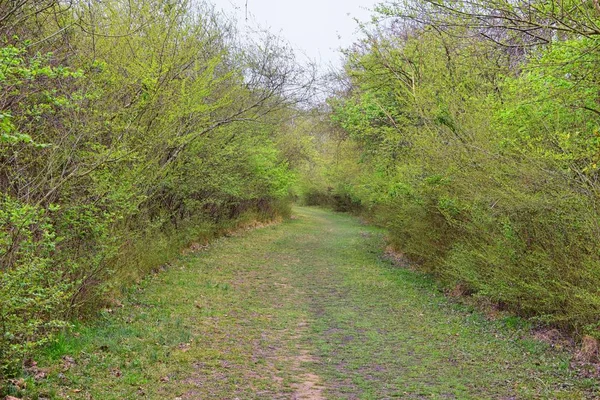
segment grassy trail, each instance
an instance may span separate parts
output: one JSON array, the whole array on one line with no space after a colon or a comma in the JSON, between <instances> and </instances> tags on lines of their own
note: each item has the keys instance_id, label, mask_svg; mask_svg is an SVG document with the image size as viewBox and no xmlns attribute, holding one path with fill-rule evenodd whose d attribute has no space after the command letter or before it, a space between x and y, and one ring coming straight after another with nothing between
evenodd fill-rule
<instances>
[{"instance_id":1,"label":"grassy trail","mask_svg":"<svg viewBox=\"0 0 600 400\"><path fill-rule=\"evenodd\" d=\"M382 236L379 230L363 226L352 217L309 208L296 208L297 219L215 242L207 251L181 257L168 270L150 278L133 291L122 307L107 314L93 326L79 327L76 337L60 339L38 363L48 376L37 382L30 378L23 397L102 399L425 399L465 399L590 398L593 382L577 381L570 373L566 356L530 339L520 339L523 333L500 322L487 322L478 314L449 303L423 275L396 267L381 259Z\"/></svg>"}]
</instances>

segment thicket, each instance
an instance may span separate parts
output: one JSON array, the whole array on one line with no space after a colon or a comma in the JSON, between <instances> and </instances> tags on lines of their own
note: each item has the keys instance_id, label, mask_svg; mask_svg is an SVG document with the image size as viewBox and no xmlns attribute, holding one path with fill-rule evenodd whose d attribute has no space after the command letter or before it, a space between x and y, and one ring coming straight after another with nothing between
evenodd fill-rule
<instances>
[{"instance_id":1,"label":"thicket","mask_svg":"<svg viewBox=\"0 0 600 400\"><path fill-rule=\"evenodd\" d=\"M346 66L335 82L337 93L329 99L332 122L343 134L334 140L325 133L329 146L338 146L338 157L358 167L329 170L330 162L317 163L321 183L315 184L314 193L346 196L360 204L376 221L387 228L392 244L424 269L436 275L449 286L491 300L526 317L600 337L600 169L600 8L597 2L563 1L426 1L384 3L378 8L376 28L365 28L365 38L346 52Z\"/></svg>"},{"instance_id":2,"label":"thicket","mask_svg":"<svg viewBox=\"0 0 600 400\"><path fill-rule=\"evenodd\" d=\"M50 340L54 331L66 326L71 318L110 299L123 286L164 263L190 241L205 239L248 218L268 219L287 212L290 186L294 180L280 135L295 110L295 105L310 93L311 71L298 65L292 53L280 40L266 33L257 41L241 40L230 23L204 5L184 0L106 0L102 1L0 0L0 381L15 371L32 350Z\"/></svg>"},{"instance_id":3,"label":"thicket","mask_svg":"<svg viewBox=\"0 0 600 400\"><path fill-rule=\"evenodd\" d=\"M359 153L354 143L348 140L347 133L331 121L328 107L318 106L305 113L290 127L293 134L293 139L287 139L288 143L296 143L295 152L297 159L293 166L294 170L298 173L298 178L293 186L293 190L298 202L305 205L326 207L341 212L351 212L356 213L361 211L360 199L351 195L351 188L355 176L360 173L361 166L356 162Z\"/></svg>"}]
</instances>

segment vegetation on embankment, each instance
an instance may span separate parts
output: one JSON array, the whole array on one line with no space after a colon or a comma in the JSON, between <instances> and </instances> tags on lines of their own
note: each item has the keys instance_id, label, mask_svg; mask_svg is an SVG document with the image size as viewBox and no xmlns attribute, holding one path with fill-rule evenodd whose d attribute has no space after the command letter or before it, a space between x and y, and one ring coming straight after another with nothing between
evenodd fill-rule
<instances>
[{"instance_id":1,"label":"vegetation on embankment","mask_svg":"<svg viewBox=\"0 0 600 400\"><path fill-rule=\"evenodd\" d=\"M216 241L204 251L176 258L167 270L149 277L131 290L121 305L105 312L94 323L82 324L39 353L23 378L13 381L10 394L26 399L166 399L288 399L293 398L338 399L426 398L439 399L593 399L599 386L595 379L581 379L569 367L569 354L532 339L513 316L491 322L470 308L456 305L440 294L434 282L425 274L398 267L383 258L383 230L363 225L355 217L313 208L297 208L294 220Z\"/></svg>"},{"instance_id":2,"label":"vegetation on embankment","mask_svg":"<svg viewBox=\"0 0 600 400\"><path fill-rule=\"evenodd\" d=\"M364 39L346 51L346 65L336 82L337 94L328 100L332 122L324 126L318 140L327 144L305 175L304 193L308 203L358 205L389 232L390 243L425 270L434 274L450 288L494 301L500 306L542 323L549 323L572 330L575 334L600 337L600 168L600 10L595 2L561 1L406 1L388 1L377 9L375 28L365 28Z\"/></svg>"},{"instance_id":3,"label":"vegetation on embankment","mask_svg":"<svg viewBox=\"0 0 600 400\"><path fill-rule=\"evenodd\" d=\"M0 3L0 381L15 372L36 347L48 343L54 333L86 310L94 310L152 269L166 262L191 241L203 241L248 219L270 219L288 211L289 187L294 178L277 137L280 128L310 91L310 73L295 62L293 54L276 38L268 34L255 42L241 41L230 23L204 5L189 0L100 1L21 0Z\"/></svg>"}]
</instances>

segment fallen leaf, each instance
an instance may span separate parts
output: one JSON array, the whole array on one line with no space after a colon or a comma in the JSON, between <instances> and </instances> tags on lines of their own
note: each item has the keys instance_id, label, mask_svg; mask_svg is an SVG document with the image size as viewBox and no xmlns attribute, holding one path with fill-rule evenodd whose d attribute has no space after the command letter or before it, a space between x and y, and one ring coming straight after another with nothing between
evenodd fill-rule
<instances>
[{"instance_id":1,"label":"fallen leaf","mask_svg":"<svg viewBox=\"0 0 600 400\"><path fill-rule=\"evenodd\" d=\"M68 370L72 367L76 365L76 363L73 357L67 356L63 356L63 371L67 371Z\"/></svg>"},{"instance_id":2,"label":"fallen leaf","mask_svg":"<svg viewBox=\"0 0 600 400\"><path fill-rule=\"evenodd\" d=\"M39 370L35 373L34 378L36 380L40 380L46 378L46 373L44 371L40 370Z\"/></svg>"},{"instance_id":3,"label":"fallen leaf","mask_svg":"<svg viewBox=\"0 0 600 400\"><path fill-rule=\"evenodd\" d=\"M182 351L182 352L186 352L190 350L191 344L189 343L181 343L178 345L178 349Z\"/></svg>"}]
</instances>

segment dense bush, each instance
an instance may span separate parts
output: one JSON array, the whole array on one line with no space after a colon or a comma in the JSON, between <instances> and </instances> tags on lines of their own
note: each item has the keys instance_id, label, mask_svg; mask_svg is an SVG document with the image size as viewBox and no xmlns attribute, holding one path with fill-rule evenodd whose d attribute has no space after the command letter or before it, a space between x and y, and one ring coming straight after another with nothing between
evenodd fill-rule
<instances>
[{"instance_id":1,"label":"dense bush","mask_svg":"<svg viewBox=\"0 0 600 400\"><path fill-rule=\"evenodd\" d=\"M358 199L376 221L387 228L392 245L451 287L458 285L477 296L484 296L526 316L600 337L600 229L598 165L600 135L598 26L600 15L589 5L555 3L553 8L530 2L477 1L477 16L472 2L392 2L379 8L381 23L349 52L338 95L330 99L333 122L349 136L339 158L353 159L360 168L337 171L336 175L347 182L331 194ZM563 21L561 30L551 23L552 19ZM358 156L347 149L358 146Z\"/></svg>"},{"instance_id":2,"label":"dense bush","mask_svg":"<svg viewBox=\"0 0 600 400\"><path fill-rule=\"evenodd\" d=\"M309 77L277 39L266 34L262 43L240 42L232 28L208 8L192 1L176 0L72 2L27 0L0 4L0 379L15 370L34 348L49 341L53 332L67 324L70 318L107 301L122 287L167 261L192 241L205 240L249 218L269 219L287 212L289 188L294 179L282 147L278 145L278 134L296 105L309 90Z\"/></svg>"}]
</instances>

